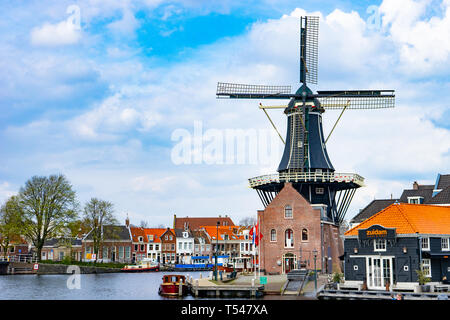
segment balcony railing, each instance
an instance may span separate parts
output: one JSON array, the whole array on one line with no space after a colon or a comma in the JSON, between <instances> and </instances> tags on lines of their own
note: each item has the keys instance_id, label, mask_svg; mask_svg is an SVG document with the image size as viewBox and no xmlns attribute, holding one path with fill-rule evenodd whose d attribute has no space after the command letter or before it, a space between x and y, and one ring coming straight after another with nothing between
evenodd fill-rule
<instances>
[{"instance_id":1,"label":"balcony railing","mask_svg":"<svg viewBox=\"0 0 450 320\"><path fill-rule=\"evenodd\" d=\"M350 173L310 172L296 172L290 173L278 173L260 176L249 179L249 184L252 188L263 185L272 183L289 182L322 182L326 183L333 182L343 182L348 183L352 182L360 186L364 186L364 178L359 175L354 173Z\"/></svg>"}]
</instances>

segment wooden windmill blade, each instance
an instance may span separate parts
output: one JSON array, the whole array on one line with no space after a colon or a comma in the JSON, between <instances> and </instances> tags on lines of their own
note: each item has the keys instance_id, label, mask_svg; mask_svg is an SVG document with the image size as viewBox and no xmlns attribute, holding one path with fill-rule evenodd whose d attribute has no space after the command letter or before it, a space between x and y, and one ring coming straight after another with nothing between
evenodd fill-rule
<instances>
[{"instance_id":1,"label":"wooden windmill blade","mask_svg":"<svg viewBox=\"0 0 450 320\"><path fill-rule=\"evenodd\" d=\"M347 91L318 91L316 97L319 101L322 107L326 109L370 109L391 108L395 107L395 97L394 90L349 90Z\"/></svg>"},{"instance_id":2,"label":"wooden windmill blade","mask_svg":"<svg viewBox=\"0 0 450 320\"><path fill-rule=\"evenodd\" d=\"M318 80L318 44L319 22L319 17L315 16L307 16L301 17L300 24L300 82L304 83L309 82L307 83L317 84Z\"/></svg>"},{"instance_id":3,"label":"wooden windmill blade","mask_svg":"<svg viewBox=\"0 0 450 320\"><path fill-rule=\"evenodd\" d=\"M226 83L218 82L217 86L216 97L219 98L225 98L248 99L289 99L296 95L291 93L291 86L267 85L256 85L244 84Z\"/></svg>"}]
</instances>

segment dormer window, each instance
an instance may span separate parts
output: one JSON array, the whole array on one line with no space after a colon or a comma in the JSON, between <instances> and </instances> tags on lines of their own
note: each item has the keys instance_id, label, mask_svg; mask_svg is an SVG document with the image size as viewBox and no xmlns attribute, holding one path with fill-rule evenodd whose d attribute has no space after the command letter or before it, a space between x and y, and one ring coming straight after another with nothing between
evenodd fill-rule
<instances>
[{"instance_id":1,"label":"dormer window","mask_svg":"<svg viewBox=\"0 0 450 320\"><path fill-rule=\"evenodd\" d=\"M187 232L183 232L183 238L188 238L188 233Z\"/></svg>"},{"instance_id":2,"label":"dormer window","mask_svg":"<svg viewBox=\"0 0 450 320\"><path fill-rule=\"evenodd\" d=\"M143 237L141 236L139 236L138 239L139 242L143 242Z\"/></svg>"},{"instance_id":3,"label":"dormer window","mask_svg":"<svg viewBox=\"0 0 450 320\"><path fill-rule=\"evenodd\" d=\"M416 196L412 197L407 197L409 205L410 204L423 204L424 202L424 198L420 196Z\"/></svg>"}]
</instances>

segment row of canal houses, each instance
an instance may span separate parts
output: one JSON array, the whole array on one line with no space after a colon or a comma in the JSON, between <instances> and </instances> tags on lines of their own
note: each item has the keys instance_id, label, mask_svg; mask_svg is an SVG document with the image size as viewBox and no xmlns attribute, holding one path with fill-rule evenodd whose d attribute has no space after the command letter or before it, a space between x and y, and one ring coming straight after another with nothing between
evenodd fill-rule
<instances>
[{"instance_id":1,"label":"row of canal houses","mask_svg":"<svg viewBox=\"0 0 450 320\"><path fill-rule=\"evenodd\" d=\"M251 226L236 226L229 216L207 217L194 218L190 217L178 218L174 215L174 224L172 228L145 228L133 226L127 218L124 225L110 225L104 226L102 231L103 237L102 245L98 253L94 253L93 239L90 232L80 239L51 239L46 242L41 253L41 260L54 260L59 261L70 256L75 260L105 262L135 263L147 258L165 264L181 264L214 263L214 258L217 246L218 263L229 261L233 258L246 258L251 264L255 250L250 233Z\"/></svg>"}]
</instances>

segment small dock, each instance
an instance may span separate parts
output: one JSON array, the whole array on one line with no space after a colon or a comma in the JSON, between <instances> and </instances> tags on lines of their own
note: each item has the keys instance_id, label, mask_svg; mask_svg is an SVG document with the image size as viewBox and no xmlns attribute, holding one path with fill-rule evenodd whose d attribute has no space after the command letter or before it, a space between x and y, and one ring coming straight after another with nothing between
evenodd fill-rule
<instances>
[{"instance_id":1,"label":"small dock","mask_svg":"<svg viewBox=\"0 0 450 320\"><path fill-rule=\"evenodd\" d=\"M449 293L424 293L402 292L376 291L369 291L347 290L335 290L327 289L318 291L317 298L321 300L392 300L397 294L401 294L403 300L445 300L449 299Z\"/></svg>"},{"instance_id":2,"label":"small dock","mask_svg":"<svg viewBox=\"0 0 450 320\"><path fill-rule=\"evenodd\" d=\"M244 298L256 298L260 297L264 295L264 285L254 284L228 284L216 283L211 280L206 278L194 279L191 278L188 282L189 289L191 293L194 297L201 297L224 298L230 298L235 297Z\"/></svg>"}]
</instances>

